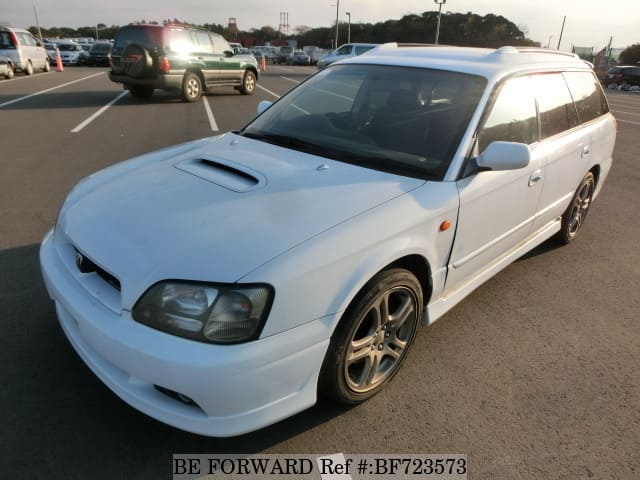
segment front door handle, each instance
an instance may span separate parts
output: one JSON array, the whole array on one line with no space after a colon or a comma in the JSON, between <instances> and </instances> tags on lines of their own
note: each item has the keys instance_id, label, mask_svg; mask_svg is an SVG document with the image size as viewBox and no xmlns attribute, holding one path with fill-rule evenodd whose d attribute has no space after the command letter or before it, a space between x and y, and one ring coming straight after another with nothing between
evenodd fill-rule
<instances>
[{"instance_id":1,"label":"front door handle","mask_svg":"<svg viewBox=\"0 0 640 480\"><path fill-rule=\"evenodd\" d=\"M531 187L538 183L543 178L540 170L536 170L536 171L532 173L529 179L528 186Z\"/></svg>"},{"instance_id":2,"label":"front door handle","mask_svg":"<svg viewBox=\"0 0 640 480\"><path fill-rule=\"evenodd\" d=\"M581 156L584 158L584 157L589 155L590 153L590 145L587 145L583 147Z\"/></svg>"}]
</instances>

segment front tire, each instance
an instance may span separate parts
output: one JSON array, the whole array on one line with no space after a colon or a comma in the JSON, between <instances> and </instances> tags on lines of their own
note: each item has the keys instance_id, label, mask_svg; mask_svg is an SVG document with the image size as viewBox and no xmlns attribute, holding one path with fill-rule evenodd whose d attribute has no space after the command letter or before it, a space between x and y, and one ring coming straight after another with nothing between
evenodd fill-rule
<instances>
[{"instance_id":1,"label":"front tire","mask_svg":"<svg viewBox=\"0 0 640 480\"><path fill-rule=\"evenodd\" d=\"M346 404L356 404L364 401L381 391L397 372L405 358L413 342L422 312L423 302L421 285L412 273L403 269L390 269L379 273L363 288L338 324L331 340L322 368L319 381L320 393Z\"/></svg>"},{"instance_id":2,"label":"front tire","mask_svg":"<svg viewBox=\"0 0 640 480\"><path fill-rule=\"evenodd\" d=\"M15 73L14 72L13 66L11 64L7 63L6 67L6 71L4 75L6 79L10 79L14 78Z\"/></svg>"},{"instance_id":3,"label":"front tire","mask_svg":"<svg viewBox=\"0 0 640 480\"><path fill-rule=\"evenodd\" d=\"M588 172L582 180L569 205L562 216L561 223L561 229L556 236L561 244L567 244L573 241L576 237L585 221L593 198L593 194L595 190L595 178L592 172Z\"/></svg>"},{"instance_id":4,"label":"front tire","mask_svg":"<svg viewBox=\"0 0 640 480\"><path fill-rule=\"evenodd\" d=\"M44 64L43 68L41 69L45 72L49 72L50 71L50 67L48 59L47 59Z\"/></svg>"},{"instance_id":5,"label":"front tire","mask_svg":"<svg viewBox=\"0 0 640 480\"><path fill-rule=\"evenodd\" d=\"M28 61L27 66L25 70L25 74L29 76L34 74L34 70L31 61Z\"/></svg>"},{"instance_id":6,"label":"front tire","mask_svg":"<svg viewBox=\"0 0 640 480\"><path fill-rule=\"evenodd\" d=\"M240 90L242 94L246 95L250 95L255 92L256 84L256 77L254 73L250 71L246 71L243 79L242 86Z\"/></svg>"},{"instance_id":7,"label":"front tire","mask_svg":"<svg viewBox=\"0 0 640 480\"><path fill-rule=\"evenodd\" d=\"M182 99L188 102L193 102L197 101L200 97L202 92L202 84L200 78L195 73L189 72L184 76L182 87Z\"/></svg>"}]
</instances>

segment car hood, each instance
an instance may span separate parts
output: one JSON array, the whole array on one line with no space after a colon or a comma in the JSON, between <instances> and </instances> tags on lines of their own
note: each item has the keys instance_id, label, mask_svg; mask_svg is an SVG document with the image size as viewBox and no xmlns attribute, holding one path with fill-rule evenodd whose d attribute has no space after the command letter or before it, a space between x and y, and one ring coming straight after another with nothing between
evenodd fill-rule
<instances>
[{"instance_id":1,"label":"car hood","mask_svg":"<svg viewBox=\"0 0 640 480\"><path fill-rule=\"evenodd\" d=\"M135 159L124 174L102 181L99 173L89 180L95 184L74 201L65 203L57 226L77 249L121 281L123 308L130 310L138 297L151 285L166 278L218 282L236 282L251 271L308 239L336 225L420 186L425 181L400 176L333 161L230 134L197 144L197 148L163 158L161 153L148 155L137 164Z\"/></svg>"}]
</instances>

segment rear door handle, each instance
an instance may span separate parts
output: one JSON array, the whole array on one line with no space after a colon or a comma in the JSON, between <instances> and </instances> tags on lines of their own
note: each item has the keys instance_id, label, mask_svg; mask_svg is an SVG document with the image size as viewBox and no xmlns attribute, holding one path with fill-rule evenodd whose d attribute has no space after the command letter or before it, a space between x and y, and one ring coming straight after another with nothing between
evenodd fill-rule
<instances>
[{"instance_id":1,"label":"rear door handle","mask_svg":"<svg viewBox=\"0 0 640 480\"><path fill-rule=\"evenodd\" d=\"M581 156L584 157L590 154L590 145L587 145L583 147Z\"/></svg>"},{"instance_id":2,"label":"rear door handle","mask_svg":"<svg viewBox=\"0 0 640 480\"><path fill-rule=\"evenodd\" d=\"M531 187L538 183L543 178L540 170L535 170L531 175L529 179L528 186Z\"/></svg>"}]
</instances>

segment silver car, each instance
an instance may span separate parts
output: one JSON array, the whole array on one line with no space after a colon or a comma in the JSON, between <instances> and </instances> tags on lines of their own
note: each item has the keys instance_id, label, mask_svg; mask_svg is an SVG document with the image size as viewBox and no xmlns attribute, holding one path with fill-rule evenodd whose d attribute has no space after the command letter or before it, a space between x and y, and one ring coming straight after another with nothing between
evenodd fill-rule
<instances>
[{"instance_id":1,"label":"silver car","mask_svg":"<svg viewBox=\"0 0 640 480\"><path fill-rule=\"evenodd\" d=\"M378 44L356 43L350 43L341 46L337 49L319 59L317 63L318 69L322 69L337 61L353 57L358 56L378 46Z\"/></svg>"},{"instance_id":2,"label":"silver car","mask_svg":"<svg viewBox=\"0 0 640 480\"><path fill-rule=\"evenodd\" d=\"M32 75L36 69L41 69L46 72L50 69L47 53L41 42L28 31L20 28L4 27L0 27L0 56L4 56L9 57L16 70L21 70L28 75Z\"/></svg>"}]
</instances>

